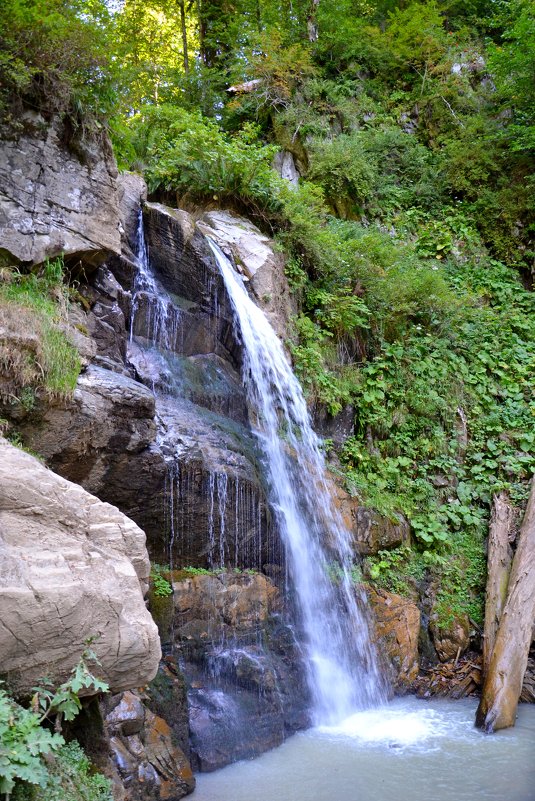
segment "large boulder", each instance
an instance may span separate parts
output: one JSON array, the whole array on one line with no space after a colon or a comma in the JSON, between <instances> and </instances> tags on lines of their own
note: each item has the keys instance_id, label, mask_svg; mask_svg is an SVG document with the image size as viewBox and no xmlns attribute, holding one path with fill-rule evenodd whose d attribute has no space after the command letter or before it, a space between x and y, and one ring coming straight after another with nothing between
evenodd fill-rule
<instances>
[{"instance_id":1,"label":"large boulder","mask_svg":"<svg viewBox=\"0 0 535 801\"><path fill-rule=\"evenodd\" d=\"M45 676L57 683L66 679L83 652L88 638L95 638L92 646L100 662L96 670L115 692L147 683L155 676L161 653L157 628L145 606L144 597L150 569L143 531L117 509L100 501L76 485L58 476L33 457L0 438L0 606L2 610L0 625L0 672L17 692L25 692Z\"/></svg>"},{"instance_id":2,"label":"large boulder","mask_svg":"<svg viewBox=\"0 0 535 801\"><path fill-rule=\"evenodd\" d=\"M4 259L26 264L39 264L47 258L63 254L68 262L83 260L85 264L99 264L109 253L119 253L121 241L116 182L117 170L109 142L104 136L100 142L77 153L65 147L63 125L58 119L47 125L41 118L34 121L33 131L15 140L4 140L0 145L0 241Z\"/></svg>"}]
</instances>

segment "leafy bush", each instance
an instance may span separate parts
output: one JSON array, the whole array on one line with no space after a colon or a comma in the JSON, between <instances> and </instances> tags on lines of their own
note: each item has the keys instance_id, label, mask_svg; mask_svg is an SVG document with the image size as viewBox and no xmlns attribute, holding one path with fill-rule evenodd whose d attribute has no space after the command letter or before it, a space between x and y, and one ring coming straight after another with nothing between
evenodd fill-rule
<instances>
[{"instance_id":1,"label":"leafy bush","mask_svg":"<svg viewBox=\"0 0 535 801\"><path fill-rule=\"evenodd\" d=\"M95 655L88 647L72 671L71 677L56 689L46 685L34 688L34 695L31 701L31 709L26 709L12 699L4 688L0 686L0 791L9 797L15 789L15 798L23 799L60 798L64 801L88 801L87 796L71 793L73 771L79 771L82 784L88 779L88 787L98 791L94 796L95 801L106 801L111 798L110 783L100 777L94 783L88 775L89 764L77 746L66 746L63 737L58 733L53 733L43 725L55 716L56 729L60 728L61 717L70 722L82 707L78 693L84 688L95 692L107 692L108 686L91 673L87 663L91 660L98 663ZM58 761L51 773L42 757L53 753L58 755ZM27 785L39 786L46 794L41 795ZM59 786L61 779L67 779L67 787Z\"/></svg>"},{"instance_id":2,"label":"leafy bush","mask_svg":"<svg viewBox=\"0 0 535 801\"><path fill-rule=\"evenodd\" d=\"M12 801L113 801L112 782L104 776L95 772L94 768L76 741L61 745L55 751L48 770L48 775L46 783L43 787L39 786L17 784L12 797Z\"/></svg>"},{"instance_id":3,"label":"leafy bush","mask_svg":"<svg viewBox=\"0 0 535 801\"><path fill-rule=\"evenodd\" d=\"M371 160L363 145L362 140L358 133L350 135L342 134L332 139L322 140L316 139L311 146L311 163L307 178L321 186L329 203L342 217L355 216L363 207L371 195L378 181L376 164Z\"/></svg>"},{"instance_id":4,"label":"leafy bush","mask_svg":"<svg viewBox=\"0 0 535 801\"><path fill-rule=\"evenodd\" d=\"M131 120L130 127L134 136L134 145L139 156L145 163L145 175L151 189L161 188L194 198L213 196L224 198L229 196L269 204L276 177L270 165L277 147L258 144L254 126L249 125L233 137L225 134L214 120L204 118L198 113L171 106L163 105L149 109Z\"/></svg>"},{"instance_id":5,"label":"leafy bush","mask_svg":"<svg viewBox=\"0 0 535 801\"><path fill-rule=\"evenodd\" d=\"M105 3L98 0L40 0L36 2L25 2L21 0L4 0L0 6L0 119L16 126L21 107L37 108L47 113L69 111L80 118L79 112L83 108L86 119L92 114L100 118L109 109L114 99L109 72L109 57L108 34L111 27L110 16Z\"/></svg>"},{"instance_id":6,"label":"leafy bush","mask_svg":"<svg viewBox=\"0 0 535 801\"><path fill-rule=\"evenodd\" d=\"M10 796L17 780L28 782L45 787L48 780L48 771L41 757L59 749L64 739L58 734L54 734L41 726L41 719L37 714L20 706L12 700L4 689L0 686L0 792Z\"/></svg>"},{"instance_id":7,"label":"leafy bush","mask_svg":"<svg viewBox=\"0 0 535 801\"><path fill-rule=\"evenodd\" d=\"M171 583L161 574L164 569L162 566L156 564L152 564L150 577L152 584L154 595L158 597L164 598L172 595L173 591Z\"/></svg>"}]
</instances>

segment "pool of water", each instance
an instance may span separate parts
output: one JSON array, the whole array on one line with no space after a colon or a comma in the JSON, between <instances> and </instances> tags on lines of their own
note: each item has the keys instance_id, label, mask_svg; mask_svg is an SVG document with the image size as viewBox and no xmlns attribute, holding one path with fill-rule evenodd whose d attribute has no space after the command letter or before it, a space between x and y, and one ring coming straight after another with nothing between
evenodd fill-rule
<instances>
[{"instance_id":1,"label":"pool of water","mask_svg":"<svg viewBox=\"0 0 535 801\"><path fill-rule=\"evenodd\" d=\"M334 727L319 727L295 735L278 748L254 760L236 763L214 773L198 775L193 801L535 801L535 705L520 705L516 727L487 736L474 728L473 724L477 703L474 699L421 701L411 697L397 700L380 709L356 714Z\"/></svg>"}]
</instances>

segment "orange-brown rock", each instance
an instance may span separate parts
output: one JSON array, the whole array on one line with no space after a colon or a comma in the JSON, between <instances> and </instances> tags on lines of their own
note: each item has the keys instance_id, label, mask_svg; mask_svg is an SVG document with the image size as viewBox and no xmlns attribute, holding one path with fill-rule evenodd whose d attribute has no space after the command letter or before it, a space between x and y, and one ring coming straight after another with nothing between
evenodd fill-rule
<instances>
[{"instance_id":1,"label":"orange-brown rock","mask_svg":"<svg viewBox=\"0 0 535 801\"><path fill-rule=\"evenodd\" d=\"M115 770L124 791L124 801L177 801L194 790L195 780L188 759L179 747L168 724L148 709L136 692L126 692L106 701L105 728L109 738L110 748Z\"/></svg>"},{"instance_id":2,"label":"orange-brown rock","mask_svg":"<svg viewBox=\"0 0 535 801\"><path fill-rule=\"evenodd\" d=\"M346 527L352 533L353 546L356 552L362 556L376 555L380 550L395 548L409 541L410 535L410 527L407 520L400 515L394 518L381 515L374 510L361 505L358 499L349 495L333 478L332 483L332 492L336 505Z\"/></svg>"},{"instance_id":3,"label":"orange-brown rock","mask_svg":"<svg viewBox=\"0 0 535 801\"><path fill-rule=\"evenodd\" d=\"M470 643L470 623L467 615L465 614L456 617L446 626L440 626L435 615L433 614L430 621L430 628L435 648L439 657L443 663L456 658L465 653Z\"/></svg>"},{"instance_id":4,"label":"orange-brown rock","mask_svg":"<svg viewBox=\"0 0 535 801\"><path fill-rule=\"evenodd\" d=\"M375 622L375 642L387 661L392 683L397 690L407 689L418 673L418 639L420 624L420 611L414 602L408 599L379 588L369 586L366 591L374 614Z\"/></svg>"},{"instance_id":5,"label":"orange-brown rock","mask_svg":"<svg viewBox=\"0 0 535 801\"><path fill-rule=\"evenodd\" d=\"M233 573L229 571L224 573L195 575L173 583L175 611L175 615L178 620L182 619L215 622L235 628L249 628L265 621L276 608L278 596L278 591L268 577L257 573Z\"/></svg>"}]
</instances>

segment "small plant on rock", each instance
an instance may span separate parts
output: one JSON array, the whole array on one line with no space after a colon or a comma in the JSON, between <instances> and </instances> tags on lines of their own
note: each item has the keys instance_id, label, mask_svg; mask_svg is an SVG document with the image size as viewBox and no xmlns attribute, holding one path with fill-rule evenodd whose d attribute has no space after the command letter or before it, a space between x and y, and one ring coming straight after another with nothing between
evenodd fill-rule
<instances>
[{"instance_id":1,"label":"small plant on rock","mask_svg":"<svg viewBox=\"0 0 535 801\"><path fill-rule=\"evenodd\" d=\"M151 568L151 573L150 577L152 582L154 595L158 597L167 597L173 593L172 584L162 575L161 571L164 569L161 565L153 564Z\"/></svg>"}]
</instances>

